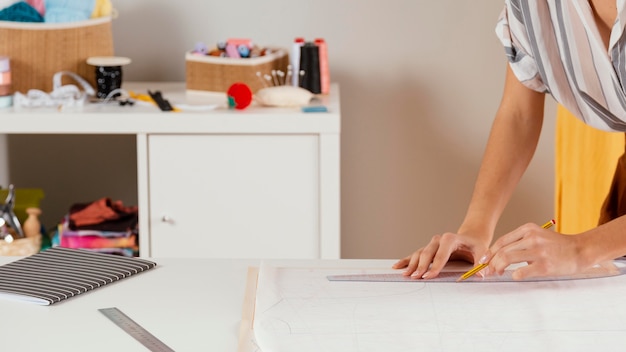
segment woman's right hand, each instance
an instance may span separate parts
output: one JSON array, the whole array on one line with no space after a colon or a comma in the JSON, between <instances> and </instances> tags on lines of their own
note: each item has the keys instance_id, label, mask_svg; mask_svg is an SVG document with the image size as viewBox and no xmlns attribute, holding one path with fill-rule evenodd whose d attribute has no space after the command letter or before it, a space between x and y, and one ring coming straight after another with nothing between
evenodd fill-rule
<instances>
[{"instance_id":1,"label":"woman's right hand","mask_svg":"<svg viewBox=\"0 0 626 352\"><path fill-rule=\"evenodd\" d=\"M447 262L451 260L461 260L473 263L477 263L480 257L487 251L489 243L476 237L465 234L460 234L448 232L440 235L433 236L430 242L424 247L419 249L412 254L400 260L393 265L393 269L399 269L406 268L403 275L412 277L418 279L431 279L437 277Z\"/></svg>"}]
</instances>

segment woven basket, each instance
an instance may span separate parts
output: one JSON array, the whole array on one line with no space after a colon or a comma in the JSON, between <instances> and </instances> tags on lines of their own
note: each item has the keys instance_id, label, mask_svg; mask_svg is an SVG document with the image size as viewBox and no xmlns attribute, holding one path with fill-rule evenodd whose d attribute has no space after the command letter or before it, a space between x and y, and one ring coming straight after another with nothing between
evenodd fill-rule
<instances>
[{"instance_id":1,"label":"woven basket","mask_svg":"<svg viewBox=\"0 0 626 352\"><path fill-rule=\"evenodd\" d=\"M286 73L289 62L289 58L287 52L282 49L276 49L271 53L261 57L251 58L237 58L218 57L202 55L195 55L192 53L186 53L186 86L188 90L195 90L217 92L226 92L231 85L236 82L242 82L246 84L255 92L264 87L262 82L257 75L259 71L262 75L271 74L272 70L279 70Z\"/></svg>"},{"instance_id":2,"label":"woven basket","mask_svg":"<svg viewBox=\"0 0 626 352\"><path fill-rule=\"evenodd\" d=\"M43 236L39 235L38 236L16 239L12 242L5 242L4 240L0 240L0 256L27 256L38 253L41 249L42 237Z\"/></svg>"},{"instance_id":3,"label":"woven basket","mask_svg":"<svg viewBox=\"0 0 626 352\"><path fill-rule=\"evenodd\" d=\"M13 90L24 93L30 89L39 89L50 92L52 88L52 78L55 73L61 71L69 71L79 74L95 87L95 68L86 64L86 59L91 56L113 56L113 42L110 17L105 17L84 21L58 24L54 23L28 23L0 21L0 56L8 56L10 60ZM69 80L65 83L76 83Z\"/></svg>"}]
</instances>

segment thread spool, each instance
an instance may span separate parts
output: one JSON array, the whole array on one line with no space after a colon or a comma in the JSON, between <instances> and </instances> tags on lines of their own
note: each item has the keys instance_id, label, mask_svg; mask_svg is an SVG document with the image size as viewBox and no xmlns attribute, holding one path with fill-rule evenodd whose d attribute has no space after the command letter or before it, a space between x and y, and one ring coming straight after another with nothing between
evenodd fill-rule
<instances>
[{"instance_id":1,"label":"thread spool","mask_svg":"<svg viewBox=\"0 0 626 352\"><path fill-rule=\"evenodd\" d=\"M290 58L291 63L290 64L292 68L291 72L291 85L295 86L299 86L299 76L298 74L300 70L300 58L301 48L305 41L303 37L296 37L294 41L292 48L292 52Z\"/></svg>"},{"instance_id":2,"label":"thread spool","mask_svg":"<svg viewBox=\"0 0 626 352\"><path fill-rule=\"evenodd\" d=\"M313 42L307 42L301 47L300 62L300 71L305 73L301 77L299 84L299 86L310 91L314 94L320 94L321 92L320 70L319 53L319 48Z\"/></svg>"},{"instance_id":3,"label":"thread spool","mask_svg":"<svg viewBox=\"0 0 626 352\"><path fill-rule=\"evenodd\" d=\"M12 81L10 67L10 59L5 56L0 56L0 108L4 108L8 107L12 105Z\"/></svg>"},{"instance_id":4,"label":"thread spool","mask_svg":"<svg viewBox=\"0 0 626 352\"><path fill-rule=\"evenodd\" d=\"M132 63L130 59L125 57L91 57L86 60L89 65L95 66L96 76L96 84L97 88L96 95L97 98L103 100L107 98L114 98L120 95L120 93L116 93L110 97L109 96L112 92L122 87L122 80L123 76L122 71L122 66Z\"/></svg>"},{"instance_id":5,"label":"thread spool","mask_svg":"<svg viewBox=\"0 0 626 352\"><path fill-rule=\"evenodd\" d=\"M314 43L318 46L319 54L320 80L321 90L321 94L329 94L330 86L330 77L328 61L327 46L325 40L322 38L315 38Z\"/></svg>"}]
</instances>

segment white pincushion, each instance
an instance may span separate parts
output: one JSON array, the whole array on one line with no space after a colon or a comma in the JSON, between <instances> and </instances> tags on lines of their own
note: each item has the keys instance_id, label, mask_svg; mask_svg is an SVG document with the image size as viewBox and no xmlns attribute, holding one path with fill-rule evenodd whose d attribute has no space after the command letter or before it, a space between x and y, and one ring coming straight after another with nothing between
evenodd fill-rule
<instances>
[{"instance_id":1,"label":"white pincushion","mask_svg":"<svg viewBox=\"0 0 626 352\"><path fill-rule=\"evenodd\" d=\"M292 86L275 86L261 89L255 93L255 99L262 105L280 107L295 107L308 105L313 96L311 92L303 88Z\"/></svg>"}]
</instances>

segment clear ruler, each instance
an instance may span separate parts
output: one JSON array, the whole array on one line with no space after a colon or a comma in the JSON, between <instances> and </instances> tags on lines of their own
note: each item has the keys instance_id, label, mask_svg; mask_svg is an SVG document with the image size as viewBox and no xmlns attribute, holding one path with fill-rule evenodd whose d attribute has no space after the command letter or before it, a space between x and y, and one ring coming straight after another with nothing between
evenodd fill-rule
<instances>
[{"instance_id":1,"label":"clear ruler","mask_svg":"<svg viewBox=\"0 0 626 352\"><path fill-rule=\"evenodd\" d=\"M458 278L467 271L449 271L447 272L441 272L436 278L425 280L415 279L396 272L392 273L370 273L364 274L330 275L326 276L328 281L350 281L373 282L399 282L428 283L447 282L456 283ZM624 275L626 274L626 263L621 260L615 260L612 264L608 262L602 266L598 265L587 269L583 272L569 276L553 277L543 277L524 280L529 282L538 281L558 281L571 280L590 279ZM512 278L512 270L506 270L503 275L499 276L496 275L483 278L477 274L461 282L475 282L479 283L483 282L519 282Z\"/></svg>"},{"instance_id":2,"label":"clear ruler","mask_svg":"<svg viewBox=\"0 0 626 352\"><path fill-rule=\"evenodd\" d=\"M174 352L174 350L169 347L130 318L117 308L113 307L114 308L106 308L98 309L99 311L113 322L119 327L138 341L151 351L155 352L159 351Z\"/></svg>"},{"instance_id":3,"label":"clear ruler","mask_svg":"<svg viewBox=\"0 0 626 352\"><path fill-rule=\"evenodd\" d=\"M457 272L441 272L436 279L425 280L421 280L409 277L399 273L379 273L359 274L337 275L330 275L326 277L330 281L354 281L377 282L412 282L416 283L435 282L455 282L464 272L461 271ZM471 277L466 280L470 282Z\"/></svg>"}]
</instances>

